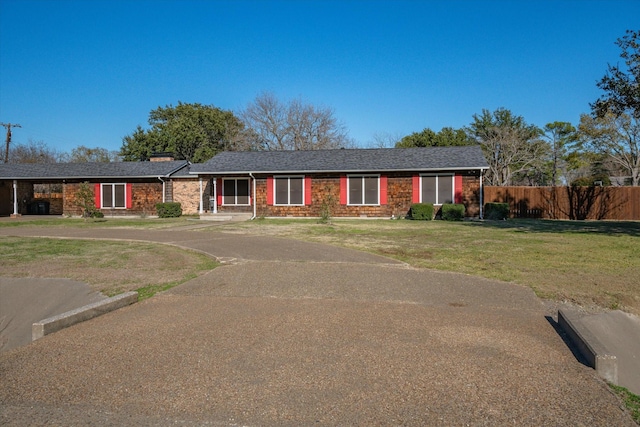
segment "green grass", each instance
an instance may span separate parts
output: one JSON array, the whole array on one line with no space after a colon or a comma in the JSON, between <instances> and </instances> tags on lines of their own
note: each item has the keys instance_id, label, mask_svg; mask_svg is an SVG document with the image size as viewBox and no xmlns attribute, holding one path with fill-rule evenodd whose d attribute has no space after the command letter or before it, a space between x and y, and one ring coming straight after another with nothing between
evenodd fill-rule
<instances>
[{"instance_id":1,"label":"green grass","mask_svg":"<svg viewBox=\"0 0 640 427\"><path fill-rule=\"evenodd\" d=\"M153 296L157 293L165 291L170 289L183 283L196 277L196 274L189 274L181 281L176 281L167 283L160 285L149 285L135 289L138 294L138 302L142 301L149 298Z\"/></svg>"},{"instance_id":2,"label":"green grass","mask_svg":"<svg viewBox=\"0 0 640 427\"><path fill-rule=\"evenodd\" d=\"M274 235L332 244L367 251L397 259L416 267L458 272L522 284L530 287L542 298L571 301L580 304L623 309L640 315L640 222L605 222L520 220L475 222L364 220L334 220L328 225L319 224L314 220L268 220L224 225L223 231Z\"/></svg>"},{"instance_id":3,"label":"green grass","mask_svg":"<svg viewBox=\"0 0 640 427\"><path fill-rule=\"evenodd\" d=\"M198 221L198 216L186 216L184 215L178 218L111 218L89 219L75 218L53 217L47 217L12 220L8 220L0 221L0 228L7 227L20 227L24 226L45 227L101 228L129 228L152 229L159 229L179 226L184 225L192 225Z\"/></svg>"},{"instance_id":4,"label":"green grass","mask_svg":"<svg viewBox=\"0 0 640 427\"><path fill-rule=\"evenodd\" d=\"M626 388L618 386L611 384L609 384L611 388L623 401L626 407L629 411L633 419L636 423L640 425L640 396L634 394L630 392Z\"/></svg>"}]
</instances>

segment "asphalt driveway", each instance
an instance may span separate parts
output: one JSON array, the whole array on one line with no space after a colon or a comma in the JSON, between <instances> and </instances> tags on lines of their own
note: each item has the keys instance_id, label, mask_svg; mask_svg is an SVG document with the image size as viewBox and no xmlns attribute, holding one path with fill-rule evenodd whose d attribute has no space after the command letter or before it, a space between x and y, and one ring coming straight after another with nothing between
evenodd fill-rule
<instances>
[{"instance_id":1,"label":"asphalt driveway","mask_svg":"<svg viewBox=\"0 0 640 427\"><path fill-rule=\"evenodd\" d=\"M198 249L227 261L227 265L155 297L44 337L29 345L0 354L0 422L4 425L275 425L590 425L635 425L606 384L591 369L579 363L545 317L542 305L529 288L464 275L413 269L389 259L355 251L283 239L231 235L212 231L166 231L42 229L21 227L1 233L83 238L120 238L157 241Z\"/></svg>"}]
</instances>

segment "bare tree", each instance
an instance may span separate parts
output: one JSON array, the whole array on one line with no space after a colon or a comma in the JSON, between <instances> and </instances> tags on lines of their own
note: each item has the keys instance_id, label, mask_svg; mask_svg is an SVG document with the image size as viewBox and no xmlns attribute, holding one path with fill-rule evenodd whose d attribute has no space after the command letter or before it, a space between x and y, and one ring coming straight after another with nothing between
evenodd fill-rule
<instances>
[{"instance_id":1,"label":"bare tree","mask_svg":"<svg viewBox=\"0 0 640 427\"><path fill-rule=\"evenodd\" d=\"M36 141L29 139L27 143L21 143L13 145L10 149L9 154L9 163L55 163L60 159L61 155L58 151L47 146L47 144L42 141Z\"/></svg>"},{"instance_id":2,"label":"bare tree","mask_svg":"<svg viewBox=\"0 0 640 427\"><path fill-rule=\"evenodd\" d=\"M287 104L280 102L272 93L266 92L257 96L254 102L250 104L240 115L245 124L250 136L254 138L253 149L264 150L314 150L346 147L352 145L344 126L338 122L332 109L305 104L301 99L293 100Z\"/></svg>"},{"instance_id":3,"label":"bare tree","mask_svg":"<svg viewBox=\"0 0 640 427\"><path fill-rule=\"evenodd\" d=\"M70 154L65 153L65 154L61 156L61 160L67 162L79 163L80 162L115 162L120 161L119 151L112 151L99 147L91 148L81 145L72 149Z\"/></svg>"},{"instance_id":4,"label":"bare tree","mask_svg":"<svg viewBox=\"0 0 640 427\"><path fill-rule=\"evenodd\" d=\"M485 109L481 115L473 115L474 121L469 127L467 131L481 146L489 165L489 170L487 176L487 184L495 186L507 186L513 183L514 176L526 174L539 167L540 160L548 147L540 138L541 130L535 126L527 124L521 116L515 116L508 110L501 108L492 113Z\"/></svg>"},{"instance_id":5,"label":"bare tree","mask_svg":"<svg viewBox=\"0 0 640 427\"><path fill-rule=\"evenodd\" d=\"M401 140L403 138L401 134L397 133L393 134L388 132L381 132L373 135L373 141L368 144L371 148L392 148L396 146Z\"/></svg>"},{"instance_id":6,"label":"bare tree","mask_svg":"<svg viewBox=\"0 0 640 427\"><path fill-rule=\"evenodd\" d=\"M624 113L615 113L611 111L600 117L595 117L586 114L582 114L579 129L579 133L582 144L597 152L606 154L619 168L629 174L633 186L640 186L640 120Z\"/></svg>"}]
</instances>

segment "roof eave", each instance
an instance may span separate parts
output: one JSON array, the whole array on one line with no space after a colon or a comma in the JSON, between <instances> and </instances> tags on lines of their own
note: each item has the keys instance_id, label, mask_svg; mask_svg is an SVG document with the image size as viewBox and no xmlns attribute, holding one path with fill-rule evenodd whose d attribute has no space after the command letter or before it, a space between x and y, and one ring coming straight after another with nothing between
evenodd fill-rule
<instances>
[{"instance_id":1,"label":"roof eave","mask_svg":"<svg viewBox=\"0 0 640 427\"><path fill-rule=\"evenodd\" d=\"M67 175L61 176L28 176L6 177L0 177L0 180L71 180L94 179L155 179L159 177L168 177L171 175L155 174L149 175L138 175L126 176L122 175L114 176L71 176Z\"/></svg>"},{"instance_id":2,"label":"roof eave","mask_svg":"<svg viewBox=\"0 0 640 427\"><path fill-rule=\"evenodd\" d=\"M479 170L481 171L490 169L486 166L470 166L468 167L457 167L435 168L418 168L396 169L356 169L346 170L342 169L336 170L257 170L247 171L249 170L228 171L220 171L214 172L204 171L196 172L192 171L188 174L199 175L241 175L253 173L254 174L290 174L313 173L350 173L395 172L413 172L436 171L450 171L473 170Z\"/></svg>"}]
</instances>

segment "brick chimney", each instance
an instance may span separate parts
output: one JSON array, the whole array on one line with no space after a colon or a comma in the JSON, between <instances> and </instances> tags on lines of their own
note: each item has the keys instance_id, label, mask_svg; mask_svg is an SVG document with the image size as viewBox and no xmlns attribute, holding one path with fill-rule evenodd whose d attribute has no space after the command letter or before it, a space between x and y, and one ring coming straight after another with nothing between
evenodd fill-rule
<instances>
[{"instance_id":1,"label":"brick chimney","mask_svg":"<svg viewBox=\"0 0 640 427\"><path fill-rule=\"evenodd\" d=\"M172 161L175 160L174 154L171 152L156 152L151 155L149 160L152 162Z\"/></svg>"}]
</instances>

